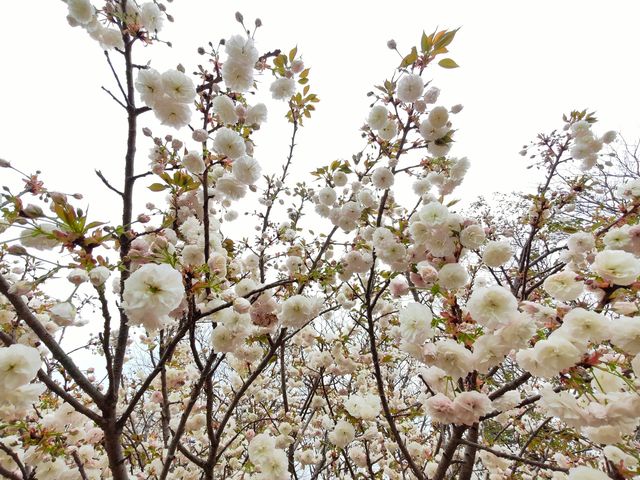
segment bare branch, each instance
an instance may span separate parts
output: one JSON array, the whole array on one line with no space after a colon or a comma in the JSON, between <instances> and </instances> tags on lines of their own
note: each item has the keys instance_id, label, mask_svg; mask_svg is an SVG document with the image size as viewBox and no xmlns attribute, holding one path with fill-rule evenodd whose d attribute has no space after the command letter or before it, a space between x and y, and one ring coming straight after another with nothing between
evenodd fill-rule
<instances>
[{"instance_id":1,"label":"bare branch","mask_svg":"<svg viewBox=\"0 0 640 480\"><path fill-rule=\"evenodd\" d=\"M100 170L95 170L96 174L103 183L108 188L116 193L120 196L123 197L124 194L120 191L111 185L108 181L104 176Z\"/></svg>"}]
</instances>

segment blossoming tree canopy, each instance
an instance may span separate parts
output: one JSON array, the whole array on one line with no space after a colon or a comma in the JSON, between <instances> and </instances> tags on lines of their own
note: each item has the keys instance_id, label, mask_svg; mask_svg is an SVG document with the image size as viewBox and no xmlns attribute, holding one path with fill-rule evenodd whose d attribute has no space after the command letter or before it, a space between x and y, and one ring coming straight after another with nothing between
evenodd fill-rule
<instances>
[{"instance_id":1,"label":"blossoming tree canopy","mask_svg":"<svg viewBox=\"0 0 640 480\"><path fill-rule=\"evenodd\" d=\"M122 181L98 173L99 184L122 205L120 219L110 222L79 207L81 195L64 193L9 160L0 160L3 176L0 269L0 475L10 479L358 479L640 479L638 432L640 420L640 318L638 314L640 265L640 181L633 149L618 154L616 133L599 131L593 113L575 110L563 117L563 128L541 135L523 150L540 182L536 190L498 204L477 198L469 209L452 196L465 177L470 160L451 155L461 105L443 105L429 75L434 69L458 67L448 52L457 30L423 33L417 45L402 50L391 40L387 46L401 54L401 64L370 92L371 109L363 113L362 149L347 160L330 160L303 178L292 178L297 144L319 100L310 87L310 70L297 48L266 50L260 43L260 19L250 26L238 12L239 27L218 43L198 48L202 64L163 70L153 68L164 47L163 23L173 20L168 7L159 2L66 0L67 22L105 54L114 89L104 89L122 113L122 127L127 132ZM255 99L260 88L285 111L292 135L281 140L288 152L279 170L263 164L254 135L267 120L269 106ZM156 200L139 201L143 192Z\"/></svg>"}]
</instances>

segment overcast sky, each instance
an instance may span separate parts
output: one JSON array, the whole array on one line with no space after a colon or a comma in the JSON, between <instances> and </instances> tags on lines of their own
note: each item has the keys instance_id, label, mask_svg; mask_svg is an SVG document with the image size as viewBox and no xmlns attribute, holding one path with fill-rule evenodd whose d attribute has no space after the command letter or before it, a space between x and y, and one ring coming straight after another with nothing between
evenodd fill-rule
<instances>
[{"instance_id":1,"label":"overcast sky","mask_svg":"<svg viewBox=\"0 0 640 480\"><path fill-rule=\"evenodd\" d=\"M299 136L299 173L309 171L336 158L347 158L362 147L359 131L370 105L365 93L391 75L398 62L397 54L385 48L387 39L394 38L403 53L418 43L422 30L463 27L449 50L461 67L450 71L435 67L425 76L442 89L441 104L448 106L462 102L465 110L455 117L456 145L451 154L469 157L473 165L462 192L469 196L530 186L532 178L517 151L538 132L561 127L561 114L575 108L596 109L600 122L595 131L619 130L633 140L640 130L637 49L640 44L639 3L630 1L474 1L319 2L271 1L218 2L211 0L176 0L166 6L176 20L161 33L175 45L172 49L160 44L138 49L137 61L153 59L152 65L161 71L180 62L191 72L202 59L195 52L198 46L241 32L233 13L239 8L249 24L259 16L264 25L256 37L260 51L297 46L310 70L311 86L322 100L315 115ZM88 200L103 202L113 199L91 174L98 167L118 183L124 148L125 120L119 108L100 89L100 85L115 88L101 49L80 29L66 25L66 7L62 1L4 2L0 38L3 62L0 95L0 156L29 171L42 168L53 189L88 192ZM268 125L258 134L256 156L267 172L275 170L285 156L289 133L282 119L286 105L270 103ZM144 169L149 142L140 142L139 166ZM141 119L141 126L154 124L151 112ZM170 133L170 129L154 129L156 134Z\"/></svg>"}]
</instances>

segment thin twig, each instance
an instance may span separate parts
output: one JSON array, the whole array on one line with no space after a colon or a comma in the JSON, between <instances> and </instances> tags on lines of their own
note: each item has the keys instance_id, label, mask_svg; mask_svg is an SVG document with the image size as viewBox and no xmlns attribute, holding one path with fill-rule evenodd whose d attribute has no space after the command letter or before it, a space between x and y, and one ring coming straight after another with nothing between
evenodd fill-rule
<instances>
[{"instance_id":1,"label":"thin twig","mask_svg":"<svg viewBox=\"0 0 640 480\"><path fill-rule=\"evenodd\" d=\"M107 50L105 50L104 53L108 63L113 75L115 78L119 88L125 100L129 105L129 101L119 77L111 61L109 54Z\"/></svg>"},{"instance_id":2,"label":"thin twig","mask_svg":"<svg viewBox=\"0 0 640 480\"><path fill-rule=\"evenodd\" d=\"M95 170L96 174L103 183L108 188L116 193L120 196L123 197L124 194L120 191L111 185L108 181L104 176L100 170Z\"/></svg>"},{"instance_id":3,"label":"thin twig","mask_svg":"<svg viewBox=\"0 0 640 480\"><path fill-rule=\"evenodd\" d=\"M116 102L123 108L126 110L127 109L126 105L125 105L108 89L103 86L100 88L104 91Z\"/></svg>"},{"instance_id":4,"label":"thin twig","mask_svg":"<svg viewBox=\"0 0 640 480\"><path fill-rule=\"evenodd\" d=\"M561 467L534 460L529 459L497 450L491 448L477 443L471 442L463 438L461 438L458 442L480 449L487 451L499 457L504 458L531 465L550 470L568 473L569 469Z\"/></svg>"}]
</instances>

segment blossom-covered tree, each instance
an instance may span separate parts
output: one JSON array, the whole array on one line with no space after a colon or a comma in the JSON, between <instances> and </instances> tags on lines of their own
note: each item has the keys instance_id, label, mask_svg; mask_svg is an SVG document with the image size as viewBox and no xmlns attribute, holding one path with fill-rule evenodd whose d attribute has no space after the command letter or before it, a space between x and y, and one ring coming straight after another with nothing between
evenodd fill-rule
<instances>
[{"instance_id":1,"label":"blossom-covered tree","mask_svg":"<svg viewBox=\"0 0 640 480\"><path fill-rule=\"evenodd\" d=\"M296 49L259 51L259 19L249 29L240 13L235 16L243 32L198 50L204 60L191 75L184 66L161 72L149 61L170 13L158 2L67 0L69 25L85 31L105 52L115 89L106 89L126 119L127 138L121 185L97 171L100 182L122 205L122 219L108 223L78 207L81 196L63 193L9 161L0 159L3 175L0 272L0 475L12 479L376 479L638 478L640 403L640 318L637 314L640 270L640 182L636 156L610 149L616 133L596 133L594 115L584 110L565 115L563 128L539 137L523 150L540 182L536 191L500 203L478 200L465 210L452 195L465 177L470 160L450 156L460 105L443 106L428 74L433 68L458 66L447 54L456 30L425 33L389 77L371 91L372 106L362 130L363 148L350 158L315 168L305 180L291 178L298 136L319 100L309 87L309 69ZM273 101L285 103L291 131L288 154L280 170L271 172L260 163L254 135L267 120L267 107L253 95L265 84ZM138 199L142 188L158 198L143 205ZM137 152L149 150L147 162Z\"/></svg>"}]
</instances>

